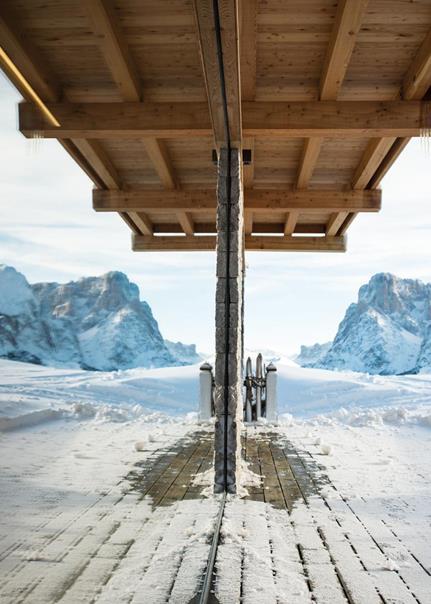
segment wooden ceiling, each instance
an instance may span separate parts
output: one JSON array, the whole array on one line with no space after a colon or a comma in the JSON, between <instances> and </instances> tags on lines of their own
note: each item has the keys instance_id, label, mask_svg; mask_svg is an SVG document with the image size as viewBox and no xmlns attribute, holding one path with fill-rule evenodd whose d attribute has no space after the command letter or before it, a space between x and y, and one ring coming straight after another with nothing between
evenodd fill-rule
<instances>
[{"instance_id":1,"label":"wooden ceiling","mask_svg":"<svg viewBox=\"0 0 431 604\"><path fill-rule=\"evenodd\" d=\"M243 166L246 250L345 251L345 232L358 212L377 212L381 204L380 181L410 139L429 126L427 97L431 82L431 0L219 0L225 75L232 143L252 151L252 163ZM0 65L24 97L20 110L20 128L25 136L56 137L94 182L94 210L119 212L132 230L134 250L210 250L215 248L216 169L211 152L224 144L219 75L215 61L215 35L211 0L4 0L0 2Z\"/></svg>"}]
</instances>

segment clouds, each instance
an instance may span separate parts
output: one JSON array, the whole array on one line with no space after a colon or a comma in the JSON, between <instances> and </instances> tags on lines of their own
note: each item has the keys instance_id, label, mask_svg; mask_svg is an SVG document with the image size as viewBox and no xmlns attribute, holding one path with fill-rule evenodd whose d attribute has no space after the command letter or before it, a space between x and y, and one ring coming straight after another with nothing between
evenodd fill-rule
<instances>
[{"instance_id":1,"label":"clouds","mask_svg":"<svg viewBox=\"0 0 431 604\"><path fill-rule=\"evenodd\" d=\"M140 286L141 294L151 305L165 338L197 343L200 349L211 351L213 347L214 328L215 255L211 253L132 253L130 245L130 233L118 215L92 211L91 196L92 183L58 143L52 140L28 141L17 132L16 104L20 97L0 74L0 241L0 261L16 266L30 281L47 280L64 281L111 270L122 270ZM246 341L251 348L273 348L293 352L303 343L327 340L333 336L348 304L356 299L358 289L374 272L389 271L404 277L415 277L431 281L430 244L431 218L429 214L431 187L429 176L430 159L421 141L413 141L406 149L383 183L383 208L380 214L359 215L350 228L347 254L247 253L246 300Z\"/></svg>"}]
</instances>

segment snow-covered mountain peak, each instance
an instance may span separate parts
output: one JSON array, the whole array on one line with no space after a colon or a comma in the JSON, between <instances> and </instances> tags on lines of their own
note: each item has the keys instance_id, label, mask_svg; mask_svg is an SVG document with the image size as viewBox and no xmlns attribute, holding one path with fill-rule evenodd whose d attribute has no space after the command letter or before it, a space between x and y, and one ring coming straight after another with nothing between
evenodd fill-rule
<instances>
[{"instance_id":1,"label":"snow-covered mountain peak","mask_svg":"<svg viewBox=\"0 0 431 604\"><path fill-rule=\"evenodd\" d=\"M195 349L178 343L176 350L172 350L163 339L149 305L140 299L138 286L130 281L123 272L112 271L98 277L86 277L63 284L53 283L37 283L31 286L21 274L9 267L4 267L0 274L0 356L48 364L59 364L104 370L112 370L139 367L159 367L197 362L200 358Z\"/></svg>"},{"instance_id":2,"label":"snow-covered mountain peak","mask_svg":"<svg viewBox=\"0 0 431 604\"><path fill-rule=\"evenodd\" d=\"M30 286L24 276L12 267L1 264L0 267L0 314L11 316L17 316L24 312L28 312L31 306L36 303L33 293Z\"/></svg>"},{"instance_id":3,"label":"snow-covered mountain peak","mask_svg":"<svg viewBox=\"0 0 431 604\"><path fill-rule=\"evenodd\" d=\"M315 360L308 361L307 356L313 356L308 347L301 351L301 359L306 365L331 369L346 369L383 374L415 372L431 364L431 328L431 285L418 280L399 278L389 273L378 273L359 289L357 302L350 305L339 327L335 338L326 352Z\"/></svg>"}]
</instances>

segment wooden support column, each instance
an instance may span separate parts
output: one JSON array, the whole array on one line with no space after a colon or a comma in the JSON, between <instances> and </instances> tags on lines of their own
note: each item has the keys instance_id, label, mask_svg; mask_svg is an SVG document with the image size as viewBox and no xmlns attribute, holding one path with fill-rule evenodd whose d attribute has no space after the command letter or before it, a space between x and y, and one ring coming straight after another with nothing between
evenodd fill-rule
<instances>
[{"instance_id":1,"label":"wooden support column","mask_svg":"<svg viewBox=\"0 0 431 604\"><path fill-rule=\"evenodd\" d=\"M222 147L219 158L217 194L217 273L216 296L216 348L215 371L215 492L223 492L225 488L230 493L236 493L241 448L240 443L240 430L243 417L242 382L243 324L243 307L244 291L243 286L244 250L243 195L241 176L240 150L232 149L230 155L230 180L228 176L229 168L228 163L229 151Z\"/></svg>"}]
</instances>

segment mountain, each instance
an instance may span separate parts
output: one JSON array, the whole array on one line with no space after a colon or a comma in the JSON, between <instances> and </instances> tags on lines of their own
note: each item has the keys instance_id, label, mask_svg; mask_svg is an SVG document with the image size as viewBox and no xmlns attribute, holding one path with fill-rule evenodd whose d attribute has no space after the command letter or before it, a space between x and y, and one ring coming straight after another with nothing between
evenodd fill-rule
<instances>
[{"instance_id":1,"label":"mountain","mask_svg":"<svg viewBox=\"0 0 431 604\"><path fill-rule=\"evenodd\" d=\"M194 344L187 345L180 342L173 342L165 339L164 342L172 356L183 363L180 364L194 364L202 360L203 356L199 354L196 350L196 345Z\"/></svg>"},{"instance_id":2,"label":"mountain","mask_svg":"<svg viewBox=\"0 0 431 604\"><path fill-rule=\"evenodd\" d=\"M426 284L418 280L402 279L388 273L378 273L371 278L368 284L362 286L359 290L357 303L350 305L339 327L335 338L324 355L311 362L307 365L329 369L347 369L375 374L392 374L413 373L431 369L431 284ZM304 357L302 348L297 360L301 362Z\"/></svg>"},{"instance_id":3,"label":"mountain","mask_svg":"<svg viewBox=\"0 0 431 604\"><path fill-rule=\"evenodd\" d=\"M307 367L312 367L319 363L324 357L329 350L333 342L327 342L322 344L317 343L310 346L302 345L300 349L300 353L295 356L293 360L297 362L300 366Z\"/></svg>"},{"instance_id":4,"label":"mountain","mask_svg":"<svg viewBox=\"0 0 431 604\"><path fill-rule=\"evenodd\" d=\"M164 341L149 305L139 299L139 289L121 272L110 272L98 277L89 277L63 284L53 283L37 283L31 286L24 276L11 267L0 265L0 356L15 359L50 365L77 366L107 371L137 367L159 367L189 364L196 361L198 356L194 347L177 343L174 350Z\"/></svg>"}]
</instances>

